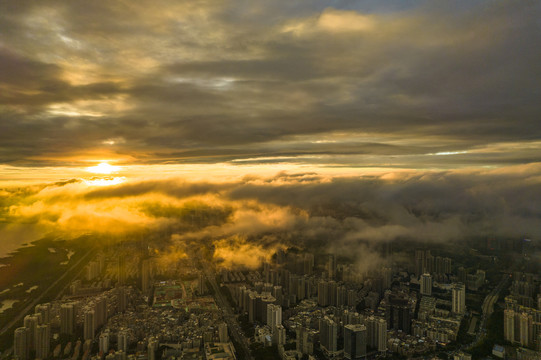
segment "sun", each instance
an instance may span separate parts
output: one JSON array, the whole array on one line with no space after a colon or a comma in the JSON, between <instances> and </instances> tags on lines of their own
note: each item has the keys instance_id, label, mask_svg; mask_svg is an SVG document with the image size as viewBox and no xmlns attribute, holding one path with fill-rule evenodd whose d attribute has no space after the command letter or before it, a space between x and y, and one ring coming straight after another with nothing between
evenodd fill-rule
<instances>
[{"instance_id":1,"label":"sun","mask_svg":"<svg viewBox=\"0 0 541 360\"><path fill-rule=\"evenodd\" d=\"M86 168L86 171L93 173L102 174L110 174L118 171L122 168L120 167L111 165L106 162L103 162L95 166Z\"/></svg>"}]
</instances>

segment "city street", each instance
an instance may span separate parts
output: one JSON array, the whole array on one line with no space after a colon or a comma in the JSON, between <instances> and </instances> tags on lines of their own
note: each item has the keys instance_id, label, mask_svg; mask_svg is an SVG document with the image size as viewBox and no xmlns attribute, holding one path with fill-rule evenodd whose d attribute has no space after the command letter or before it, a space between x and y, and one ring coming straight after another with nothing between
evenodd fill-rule
<instances>
[{"instance_id":1,"label":"city street","mask_svg":"<svg viewBox=\"0 0 541 360\"><path fill-rule=\"evenodd\" d=\"M224 314L224 318L228 326L230 336L232 336L241 347L241 349L237 349L239 359L249 359L254 360L250 353L249 345L241 330L235 315L229 303L223 296L213 274L215 273L210 270L210 264L202 267L206 278L212 286L215 296L216 301L220 309L222 309ZM242 357L240 353L244 353Z\"/></svg>"},{"instance_id":2,"label":"city street","mask_svg":"<svg viewBox=\"0 0 541 360\"><path fill-rule=\"evenodd\" d=\"M500 291L504 288L510 278L510 274L503 274L501 280L498 284L485 298L482 307L482 312L481 321L479 327L475 340L468 346L471 347L475 346L482 342L482 341L486 335L486 326L487 322L494 310L494 304L498 301Z\"/></svg>"}]
</instances>

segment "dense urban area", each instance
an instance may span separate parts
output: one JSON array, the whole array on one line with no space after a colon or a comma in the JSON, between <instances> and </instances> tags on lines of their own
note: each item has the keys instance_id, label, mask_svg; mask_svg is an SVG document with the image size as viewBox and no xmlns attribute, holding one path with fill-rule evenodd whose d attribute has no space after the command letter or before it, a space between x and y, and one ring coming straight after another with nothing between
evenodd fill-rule
<instances>
[{"instance_id":1,"label":"dense urban area","mask_svg":"<svg viewBox=\"0 0 541 360\"><path fill-rule=\"evenodd\" d=\"M3 276L32 251L42 251L41 258L64 259L59 268L44 262L25 275L27 279L0 290L2 359L142 360L173 359L402 359L409 358L472 359L541 359L541 282L537 243L529 240L484 239L473 246L439 246L383 244L379 250L385 260L381 267L365 270L357 264L332 254L284 246L260 261L259 268L225 268L213 256L212 247L166 249L147 241L115 241L96 246L90 234L76 242L50 240L37 242L4 259ZM48 287L32 285L41 272Z\"/></svg>"}]
</instances>

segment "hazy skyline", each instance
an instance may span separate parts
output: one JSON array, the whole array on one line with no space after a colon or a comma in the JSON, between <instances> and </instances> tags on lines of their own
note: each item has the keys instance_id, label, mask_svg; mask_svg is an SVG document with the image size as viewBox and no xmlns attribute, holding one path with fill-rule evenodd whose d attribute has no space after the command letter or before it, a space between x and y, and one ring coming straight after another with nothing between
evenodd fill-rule
<instances>
[{"instance_id":1,"label":"hazy skyline","mask_svg":"<svg viewBox=\"0 0 541 360\"><path fill-rule=\"evenodd\" d=\"M362 242L415 238L441 242L470 236L539 237L541 165L540 79L541 69L541 4L536 1L509 2L505 1L210 1L191 2L171 1L69 1L0 1L0 187L1 253L50 232L118 231L158 228L179 222L187 205L229 210L224 221L199 233L175 235L179 237L211 237L219 244L260 235L259 249L300 236L335 250L358 248Z\"/></svg>"}]
</instances>

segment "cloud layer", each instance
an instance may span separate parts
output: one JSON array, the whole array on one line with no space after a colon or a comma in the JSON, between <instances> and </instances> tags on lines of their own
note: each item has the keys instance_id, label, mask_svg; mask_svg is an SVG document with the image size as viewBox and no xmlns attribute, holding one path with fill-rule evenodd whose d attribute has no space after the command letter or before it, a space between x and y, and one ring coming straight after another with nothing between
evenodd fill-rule
<instances>
[{"instance_id":1,"label":"cloud layer","mask_svg":"<svg viewBox=\"0 0 541 360\"><path fill-rule=\"evenodd\" d=\"M2 228L2 236L8 238L24 226L38 234L48 232L71 237L86 232L110 233L114 235L165 229L173 242L187 244L206 244L214 246L216 257L228 265L257 263L260 257L269 257L272 249L293 246L350 255L388 242L410 240L440 243L459 242L465 239L491 237L516 239L527 236L537 239L541 237L539 222L541 214L537 201L541 196L541 167L540 163L495 170L467 171L389 173L377 176L357 177L328 177L312 173L281 173L271 177L249 176L238 181L195 183L179 179L132 181L103 188L91 186L79 181L4 190L0 193Z\"/></svg>"},{"instance_id":2,"label":"cloud layer","mask_svg":"<svg viewBox=\"0 0 541 360\"><path fill-rule=\"evenodd\" d=\"M85 1L55 2L16 1L0 3L0 99L0 163L22 165L78 164L81 159L112 158L142 163L286 162L340 166L389 166L415 168L453 168L466 166L519 164L538 161L541 144L539 76L541 72L540 25L541 6L538 2L468 1L450 4L443 2L368 1L357 4L347 1L326 2L254 1L201 1L194 3L159 1L89 3Z\"/></svg>"}]
</instances>

